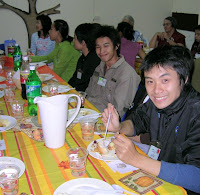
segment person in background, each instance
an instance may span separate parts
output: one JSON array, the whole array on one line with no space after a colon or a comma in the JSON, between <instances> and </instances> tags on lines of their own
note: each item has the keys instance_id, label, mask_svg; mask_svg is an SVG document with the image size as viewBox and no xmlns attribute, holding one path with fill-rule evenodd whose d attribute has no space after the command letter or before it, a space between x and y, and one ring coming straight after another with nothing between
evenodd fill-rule
<instances>
[{"instance_id":1,"label":"person in background","mask_svg":"<svg viewBox=\"0 0 200 195\"><path fill-rule=\"evenodd\" d=\"M120 54L124 56L125 60L134 68L135 68L135 59L138 54L142 60L144 59L145 55L145 53L139 44L135 42L132 42L133 38L133 29L131 25L126 22L122 22L118 24L117 29L120 35L121 39L121 45Z\"/></svg>"},{"instance_id":2,"label":"person in background","mask_svg":"<svg viewBox=\"0 0 200 195\"><path fill-rule=\"evenodd\" d=\"M139 41L140 37L143 42L145 46L146 44L147 46L148 42L147 39L144 38L141 32L140 32L136 30L134 30L134 20L132 16L128 15L127 15L123 17L122 22L126 22L130 24L132 26L133 32L133 40L131 41L135 42Z\"/></svg>"},{"instance_id":3,"label":"person in background","mask_svg":"<svg viewBox=\"0 0 200 195\"><path fill-rule=\"evenodd\" d=\"M73 39L68 33L69 33L69 27L66 21L62 20L55 20L50 30L50 38L51 40L55 40L56 44L54 49L49 55L43 56L31 56L31 61L33 62L37 62L45 60L47 60L47 64L53 62L53 71L58 75L64 80L67 82L69 81L75 71L77 62L80 56L80 54L76 49L75 51L74 47L72 43Z\"/></svg>"},{"instance_id":4,"label":"person in background","mask_svg":"<svg viewBox=\"0 0 200 195\"><path fill-rule=\"evenodd\" d=\"M75 29L74 38L74 45L75 49L81 52L82 54L79 59L77 65L76 70L73 75L71 79L69 80L69 84L73 87L78 91L85 91L88 86L90 79L91 75L92 76L95 69L100 63L100 59L97 55L95 49L95 37L96 33L100 27L100 24L96 24L84 23L85 24L81 24Z\"/></svg>"},{"instance_id":5,"label":"person in background","mask_svg":"<svg viewBox=\"0 0 200 195\"><path fill-rule=\"evenodd\" d=\"M135 71L125 60L123 56L120 56L120 37L118 31L111 26L102 26L98 32L96 36L96 52L100 59L101 59L101 63L97 67L94 72L91 78L87 89L86 90L87 95L87 99L102 112L107 106L109 102L115 105L116 108L119 113L120 117L122 117L131 104L134 98L140 79L139 75Z\"/></svg>"},{"instance_id":6,"label":"person in background","mask_svg":"<svg viewBox=\"0 0 200 195\"><path fill-rule=\"evenodd\" d=\"M192 46L191 51L194 58L195 56L195 54L199 54L200 56L200 25L198 25L195 29L195 40Z\"/></svg>"},{"instance_id":7,"label":"person in background","mask_svg":"<svg viewBox=\"0 0 200 195\"><path fill-rule=\"evenodd\" d=\"M185 46L185 36L177 31L176 29L177 27L177 22L175 18L171 17L165 17L163 25L165 32L159 32L155 33L150 42L149 45L150 48L155 48L159 46L168 45L174 45Z\"/></svg>"},{"instance_id":8,"label":"person in background","mask_svg":"<svg viewBox=\"0 0 200 195\"><path fill-rule=\"evenodd\" d=\"M146 103L142 104L133 112L128 119L120 124L118 115L113 105L109 104L102 114L102 120L105 126L110 113L111 115L110 122L108 128L109 131L116 132L114 141L117 156L121 160L126 163L141 169L162 179L170 183L181 186L187 190L189 194L195 194L200 193L200 117L200 95L191 85L189 81L190 73L193 63L193 59L190 51L186 47L178 46L162 46L156 48L147 54L142 64L141 69L144 73L146 89L150 99ZM118 133L122 133L129 137L136 136L146 133L150 133L150 148L148 152L149 158L138 153L135 149L134 145L130 139L126 138Z\"/></svg>"},{"instance_id":9,"label":"person in background","mask_svg":"<svg viewBox=\"0 0 200 195\"><path fill-rule=\"evenodd\" d=\"M39 56L43 56L47 55L52 52L55 46L55 41L50 40L49 31L51 28L52 23L51 18L47 15L43 15L43 14L36 17L36 28L37 32L33 33L31 39L31 52L35 55Z\"/></svg>"}]
</instances>

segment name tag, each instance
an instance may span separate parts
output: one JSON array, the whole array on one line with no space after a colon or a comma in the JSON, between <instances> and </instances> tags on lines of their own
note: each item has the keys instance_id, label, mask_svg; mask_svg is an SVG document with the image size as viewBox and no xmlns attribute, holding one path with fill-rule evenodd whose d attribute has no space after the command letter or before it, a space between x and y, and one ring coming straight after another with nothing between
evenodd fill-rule
<instances>
[{"instance_id":1,"label":"name tag","mask_svg":"<svg viewBox=\"0 0 200 195\"><path fill-rule=\"evenodd\" d=\"M80 79L82 78L82 72L81 71L77 71L77 78Z\"/></svg>"},{"instance_id":2,"label":"name tag","mask_svg":"<svg viewBox=\"0 0 200 195\"><path fill-rule=\"evenodd\" d=\"M99 78L97 84L101 86L105 87L107 80L107 79L100 77Z\"/></svg>"},{"instance_id":3,"label":"name tag","mask_svg":"<svg viewBox=\"0 0 200 195\"><path fill-rule=\"evenodd\" d=\"M151 145L147 154L149 157L155 160L158 160L159 155L161 151L161 149L153 145Z\"/></svg>"}]
</instances>

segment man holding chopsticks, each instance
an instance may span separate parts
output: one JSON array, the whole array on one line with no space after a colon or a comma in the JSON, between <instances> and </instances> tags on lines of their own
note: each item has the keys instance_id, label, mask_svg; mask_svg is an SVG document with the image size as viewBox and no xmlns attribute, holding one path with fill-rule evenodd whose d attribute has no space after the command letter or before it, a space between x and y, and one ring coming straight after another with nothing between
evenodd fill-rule
<instances>
[{"instance_id":1,"label":"man holding chopsticks","mask_svg":"<svg viewBox=\"0 0 200 195\"><path fill-rule=\"evenodd\" d=\"M106 126L109 114L111 113L110 122L108 128L109 131L116 132L114 142L118 158L128 164L132 165L150 173L170 183L184 187L188 192L188 194L195 194L200 193L200 117L200 94L194 90L190 84L190 74L193 64L193 60L190 51L186 48L179 46L165 46L161 48L159 47L150 52L145 58L140 69L144 72L146 90L150 98L147 102L139 106L125 122L119 124L118 114L113 105L109 104L107 109L105 109L102 115L102 120ZM150 133L150 148L148 154L149 158L142 155L137 152L132 141L119 134L120 132L130 137L146 133Z\"/></svg>"}]
</instances>

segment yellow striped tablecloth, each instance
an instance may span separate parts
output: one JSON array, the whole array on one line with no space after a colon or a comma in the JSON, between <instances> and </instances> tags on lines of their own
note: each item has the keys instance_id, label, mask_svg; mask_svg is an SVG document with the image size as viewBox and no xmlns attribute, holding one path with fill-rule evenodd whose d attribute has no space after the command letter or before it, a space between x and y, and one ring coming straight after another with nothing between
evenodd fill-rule
<instances>
[{"instance_id":1,"label":"yellow striped tablecloth","mask_svg":"<svg viewBox=\"0 0 200 195\"><path fill-rule=\"evenodd\" d=\"M83 141L81 137L81 133L80 124L78 123L71 129L66 132L65 142L64 146L58 149L50 149L45 146L43 142L38 142L31 139L23 132L16 132L12 130L0 133L0 139L5 139L6 149L3 153L4 156L8 156L17 158L23 161L26 168L24 174L20 177L19 182L19 194L23 192L28 194L41 195L49 195L53 194L58 187L65 182L76 178L72 176L69 169L64 169L63 167L59 167L59 164L63 161L68 161L66 154L67 149L78 146L86 148L90 142ZM94 178L102 180L110 184L117 184L121 186L125 189L131 191L131 190L120 182L119 179L125 176L130 174L131 172L123 174L117 172L113 172L107 164L103 161L94 158L89 155L88 154L85 178ZM151 195L160 194L177 194L175 195L187 194L183 188L164 182L164 184L149 192L147 194ZM5 102L4 97L0 99L0 110L4 110L3 111L5 115L11 115L9 104ZM85 107L98 111L91 103L86 100ZM20 90L16 90L16 97L21 98ZM95 135L93 139L100 139L104 135ZM28 116L27 109L26 106L24 117ZM71 90L71 93L78 93L74 90Z\"/></svg>"}]
</instances>

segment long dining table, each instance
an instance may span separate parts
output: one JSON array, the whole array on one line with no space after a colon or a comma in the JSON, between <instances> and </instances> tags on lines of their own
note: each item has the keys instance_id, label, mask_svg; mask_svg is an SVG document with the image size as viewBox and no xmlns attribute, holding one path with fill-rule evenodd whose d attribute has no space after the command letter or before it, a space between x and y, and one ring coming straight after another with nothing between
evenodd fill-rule
<instances>
[{"instance_id":1,"label":"long dining table","mask_svg":"<svg viewBox=\"0 0 200 195\"><path fill-rule=\"evenodd\" d=\"M3 152L3 157L13 157L21 160L25 165L25 170L23 174L19 179L19 195L23 192L29 195L31 194L38 195L49 195L54 194L54 191L62 184L66 182L77 178L71 175L66 152L69 148L76 147L80 147L87 148L90 142L82 140L80 124L78 123L69 128L66 131L65 143L63 147L56 149L47 148L43 142L32 139L25 133L22 131L16 131L15 128L0 133L0 139L5 141L6 148ZM135 171L125 173L113 172L113 170L109 167L105 161L94 158L88 154L86 166L86 172L83 178L95 178L106 182L109 184L117 184L127 190L137 194L136 192L119 181L121 179ZM162 194L177 194L175 195L187 194L185 190L181 187L162 181L164 183L146 193L149 195ZM47 65L38 68L38 72L42 74L46 73L51 74L63 85L67 85L67 83L52 71ZM0 100L0 106L3 114L12 116L11 108L8 102L7 103L3 96ZM85 102L85 107L99 112L87 99ZM15 99L21 99L21 90L16 89ZM94 141L103 138L104 134L94 134ZM24 111L24 118L29 117L27 107L25 104ZM73 89L66 93L73 93L78 94L77 90ZM7 84L7 80L0 83L1 84ZM5 76L5 72L0 75L1 76ZM74 106L70 104L69 107L71 108Z\"/></svg>"}]
</instances>

